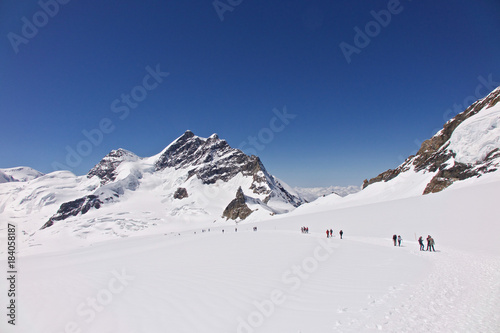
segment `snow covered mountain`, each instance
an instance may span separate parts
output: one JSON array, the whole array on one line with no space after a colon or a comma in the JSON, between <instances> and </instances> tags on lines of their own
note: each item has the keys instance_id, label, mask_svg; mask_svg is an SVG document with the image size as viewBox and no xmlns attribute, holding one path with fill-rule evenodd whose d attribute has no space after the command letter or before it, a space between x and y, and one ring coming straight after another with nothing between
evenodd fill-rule
<instances>
[{"instance_id":1,"label":"snow covered mountain","mask_svg":"<svg viewBox=\"0 0 500 333\"><path fill-rule=\"evenodd\" d=\"M403 179L411 178L410 182L424 194L439 192L456 182L478 177L498 170L500 162L500 86L483 99L477 101L461 113L446 123L443 128L431 138L422 143L421 147L415 156L408 157L405 162L395 169L388 170L369 180L364 180L363 189L374 184L382 182L390 182L393 187Z\"/></svg>"},{"instance_id":2,"label":"snow covered mountain","mask_svg":"<svg viewBox=\"0 0 500 333\"><path fill-rule=\"evenodd\" d=\"M28 235L40 234L49 229L51 233L70 232L80 238L114 236L125 236L133 232L160 225L169 225L174 230L192 223L211 224L215 222L225 223L229 219L240 221L244 218L256 220L266 216L288 212L302 204L304 200L287 185L268 173L258 157L246 155L238 149L232 148L215 134L207 138L199 137L187 131L155 156L143 158L123 149L113 150L84 176L76 176L67 171L58 171L45 175L23 168L24 172L3 168L3 179L9 180L0 187L0 213L9 220L18 220ZM228 205L236 198L245 198L241 204L247 208L247 215L235 214L228 211Z\"/></svg>"},{"instance_id":3,"label":"snow covered mountain","mask_svg":"<svg viewBox=\"0 0 500 333\"><path fill-rule=\"evenodd\" d=\"M15 168L0 169L0 183L23 181L21 182L32 180L39 177L43 176L44 174L40 172L29 167L18 167Z\"/></svg>"},{"instance_id":4,"label":"snow covered mountain","mask_svg":"<svg viewBox=\"0 0 500 333\"><path fill-rule=\"evenodd\" d=\"M335 194L342 197L359 192L362 189L358 186L351 185L346 187L340 186L318 187L309 188L295 187L294 186L294 190L303 198L309 202L316 200L317 198L332 194Z\"/></svg>"}]
</instances>

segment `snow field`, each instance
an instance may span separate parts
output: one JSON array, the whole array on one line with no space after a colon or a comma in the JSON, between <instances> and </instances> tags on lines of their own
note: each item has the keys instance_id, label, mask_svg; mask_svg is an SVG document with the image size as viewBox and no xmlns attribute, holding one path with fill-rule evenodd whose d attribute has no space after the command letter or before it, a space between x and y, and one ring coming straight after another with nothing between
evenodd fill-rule
<instances>
[{"instance_id":1,"label":"snow field","mask_svg":"<svg viewBox=\"0 0 500 333\"><path fill-rule=\"evenodd\" d=\"M315 209L302 209L258 223L241 223L237 225L211 225L210 232L189 225L174 232L158 227L155 234L90 243L85 247L70 247L71 237L61 246L67 250L56 250L58 243L49 246L28 248L30 255L19 253L18 296L18 325L14 328L0 320L0 332L181 332L302 332L498 332L500 299L500 245L498 241L500 226L496 213L500 183L485 176L477 180L436 194L363 204L351 198L349 204L335 206L336 201L320 200ZM431 234L436 241L436 253L420 252L415 237ZM402 247L394 247L391 237L395 232L403 237ZM325 230L334 229L334 238L326 239ZM300 234L301 226L308 226L311 234ZM0 290L6 290L5 281L0 279ZM0 302L4 304L7 296L0 292ZM339 228L344 230L344 240L338 237Z\"/></svg>"}]
</instances>

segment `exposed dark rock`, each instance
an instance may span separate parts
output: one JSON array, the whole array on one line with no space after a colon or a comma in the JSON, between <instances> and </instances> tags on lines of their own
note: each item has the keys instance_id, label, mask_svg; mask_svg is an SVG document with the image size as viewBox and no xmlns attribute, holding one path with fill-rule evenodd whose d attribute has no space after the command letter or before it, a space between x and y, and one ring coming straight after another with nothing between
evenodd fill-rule
<instances>
[{"instance_id":1,"label":"exposed dark rock","mask_svg":"<svg viewBox=\"0 0 500 333\"><path fill-rule=\"evenodd\" d=\"M97 196L93 195L89 195L84 197L68 202L62 204L56 214L49 219L41 228L41 230L53 225L55 221L58 221L66 219L72 216L75 216L81 213L82 215L88 212L92 208L99 209L103 203Z\"/></svg>"},{"instance_id":2,"label":"exposed dark rock","mask_svg":"<svg viewBox=\"0 0 500 333\"><path fill-rule=\"evenodd\" d=\"M116 177L116 170L121 163L126 160L134 160L139 158L136 155L130 152L123 149L119 149L117 150L113 150L107 155L96 165L88 172L87 177L91 178L95 176L99 178L102 185L115 181Z\"/></svg>"},{"instance_id":3,"label":"exposed dark rock","mask_svg":"<svg viewBox=\"0 0 500 333\"><path fill-rule=\"evenodd\" d=\"M189 167L188 178L196 176L205 184L212 184L219 180L228 181L241 171L244 175L250 175L262 169L260 161L258 157L246 155L238 149L231 148L225 140L221 140L217 135L213 135L209 138L205 140L195 136L191 131L187 131L173 143L167 149L160 157L155 165L156 170L162 170L168 167L177 169L185 167Z\"/></svg>"},{"instance_id":4,"label":"exposed dark rock","mask_svg":"<svg viewBox=\"0 0 500 333\"><path fill-rule=\"evenodd\" d=\"M164 150L154 164L154 171L160 171L170 168L186 170L187 178L196 177L204 184L213 184L220 180L226 182L239 174L252 177L253 181L250 188L254 193L267 195L264 201L266 202L275 197L282 198L296 207L303 203L302 199L288 193L276 179L268 174L259 158L255 156L248 156L238 149L231 148L227 142L221 139L215 134L206 139L195 136L191 131L187 131ZM126 161L136 161L140 158L132 153L122 149L112 151L87 173L88 178L96 177L100 178L100 187L96 189L93 195L62 204L59 210L42 228L50 227L56 221L63 220L69 217L84 214L91 208L99 208L103 202L111 201L123 195L126 190L135 190L140 184L139 180L142 176L141 172L131 174L123 179L117 180L119 166ZM241 188L233 204L233 209L228 218L246 218L252 211L246 206L244 197ZM187 189L179 187L174 194L174 198L181 199L188 197ZM107 198L102 201L98 198Z\"/></svg>"},{"instance_id":5,"label":"exposed dark rock","mask_svg":"<svg viewBox=\"0 0 500 333\"><path fill-rule=\"evenodd\" d=\"M174 194L174 198L177 199L183 199L188 197L188 193L186 188L184 188L178 187Z\"/></svg>"},{"instance_id":6,"label":"exposed dark rock","mask_svg":"<svg viewBox=\"0 0 500 333\"><path fill-rule=\"evenodd\" d=\"M423 193L423 194L436 193L441 191L453 184L453 181L449 179L441 177L435 176L427 185Z\"/></svg>"},{"instance_id":7,"label":"exposed dark rock","mask_svg":"<svg viewBox=\"0 0 500 333\"><path fill-rule=\"evenodd\" d=\"M236 198L232 200L226 208L223 213L223 217L234 220L239 219L243 220L249 216L253 211L248 207L246 203L244 194L240 186L236 194Z\"/></svg>"},{"instance_id":8,"label":"exposed dark rock","mask_svg":"<svg viewBox=\"0 0 500 333\"><path fill-rule=\"evenodd\" d=\"M189 168L188 175L188 179L195 176L202 181L203 184L213 184L219 180L226 182L240 173L246 176L253 176L253 181L250 189L256 194L265 194L269 196L263 202L268 202L273 196L280 195L296 207L303 203L303 200L290 194L268 174L260 159L256 156L249 156L245 154L239 149L231 148L225 140L222 140L215 134L205 140L195 136L191 131L187 131L167 148L159 158L155 165L156 170L162 170L169 167L177 169L182 168ZM279 189L280 194L273 193L271 187Z\"/></svg>"}]
</instances>

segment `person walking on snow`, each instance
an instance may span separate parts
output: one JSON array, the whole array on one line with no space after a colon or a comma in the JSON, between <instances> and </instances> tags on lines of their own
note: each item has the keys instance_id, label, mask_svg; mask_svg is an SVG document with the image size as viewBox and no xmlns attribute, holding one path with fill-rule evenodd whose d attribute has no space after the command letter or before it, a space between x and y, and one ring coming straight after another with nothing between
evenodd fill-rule
<instances>
[{"instance_id":1,"label":"person walking on snow","mask_svg":"<svg viewBox=\"0 0 500 333\"><path fill-rule=\"evenodd\" d=\"M399 234L397 239L398 241L398 246L401 246L402 239L400 235Z\"/></svg>"},{"instance_id":2,"label":"person walking on snow","mask_svg":"<svg viewBox=\"0 0 500 333\"><path fill-rule=\"evenodd\" d=\"M430 247L430 241L431 237L429 234L427 238L426 237L427 242L427 246L426 251L429 251Z\"/></svg>"},{"instance_id":3,"label":"person walking on snow","mask_svg":"<svg viewBox=\"0 0 500 333\"><path fill-rule=\"evenodd\" d=\"M397 244L397 236L395 233L393 236L394 246L398 245Z\"/></svg>"},{"instance_id":4,"label":"person walking on snow","mask_svg":"<svg viewBox=\"0 0 500 333\"><path fill-rule=\"evenodd\" d=\"M420 247L420 251L424 251L424 245L422 236L420 236L418 240Z\"/></svg>"},{"instance_id":5,"label":"person walking on snow","mask_svg":"<svg viewBox=\"0 0 500 333\"><path fill-rule=\"evenodd\" d=\"M330 237L333 237L333 231L331 228L329 232L330 232Z\"/></svg>"},{"instance_id":6,"label":"person walking on snow","mask_svg":"<svg viewBox=\"0 0 500 333\"><path fill-rule=\"evenodd\" d=\"M341 230L339 231L340 239L342 239L343 233L343 231Z\"/></svg>"},{"instance_id":7,"label":"person walking on snow","mask_svg":"<svg viewBox=\"0 0 500 333\"><path fill-rule=\"evenodd\" d=\"M329 230L326 230L327 239L328 237L329 239L330 232L329 234Z\"/></svg>"},{"instance_id":8,"label":"person walking on snow","mask_svg":"<svg viewBox=\"0 0 500 333\"><path fill-rule=\"evenodd\" d=\"M435 252L434 245L435 244L434 239L430 236L429 235L428 245L429 243L428 248L429 246L429 251L431 251L431 248L433 252Z\"/></svg>"}]
</instances>

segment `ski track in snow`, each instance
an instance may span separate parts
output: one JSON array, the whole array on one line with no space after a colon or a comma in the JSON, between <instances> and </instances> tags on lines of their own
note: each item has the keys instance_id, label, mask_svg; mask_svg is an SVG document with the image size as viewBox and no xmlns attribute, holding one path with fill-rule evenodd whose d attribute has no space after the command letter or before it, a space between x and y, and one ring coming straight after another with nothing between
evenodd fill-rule
<instances>
[{"instance_id":1,"label":"ski track in snow","mask_svg":"<svg viewBox=\"0 0 500 333\"><path fill-rule=\"evenodd\" d=\"M413 255L426 256L431 255L433 263L427 278L414 286L410 286L404 283L390 287L389 291L382 297L376 298L368 297L366 306L354 309L340 308L338 312L345 315L336 322L335 331L340 332L367 332L374 331L397 332L500 332L500 315L498 311L500 307L500 261L496 258L476 256L463 252L447 249L436 253L430 253L426 251L412 251ZM367 313L363 316L351 314Z\"/></svg>"},{"instance_id":2,"label":"ski track in snow","mask_svg":"<svg viewBox=\"0 0 500 333\"><path fill-rule=\"evenodd\" d=\"M499 182L431 195L333 210L328 202L306 214L289 216L256 224L245 223L233 226L211 224L211 232L203 232L192 224L177 232L171 230L156 234L117 239L103 238L103 242L67 245L77 239L69 233L38 247L21 247L19 259L18 302L19 325L13 328L0 320L0 333L63 333L66 324L75 321L83 333L131 332L218 333L279 333L283 332L318 333L341 332L500 332L500 254L498 242L500 227L497 217ZM86 305L89 298L102 298L115 272L123 269L134 278L91 319L78 312L79 306ZM285 302L275 306L271 314L250 330L238 330L239 317L245 320L257 312L255 302L264 304L275 289L283 292ZM411 238L428 231L437 239L436 252L418 251L418 243ZM103 215L102 232L114 224L127 229L128 215ZM304 266L309 262L307 278L297 279L297 274L282 277L295 266ZM322 242L329 242L331 251L321 250L323 260L313 261ZM400 247L393 246L391 236L395 230L405 239ZM327 240L323 232L334 227L336 237ZM7 304L7 292L0 292L0 304ZM302 225L310 226L311 234L300 234ZM0 279L0 290L7 291L6 279ZM340 226L344 231L344 240L337 238ZM0 266L6 266L6 259L1 257ZM251 230L258 225L257 233Z\"/></svg>"}]
</instances>

